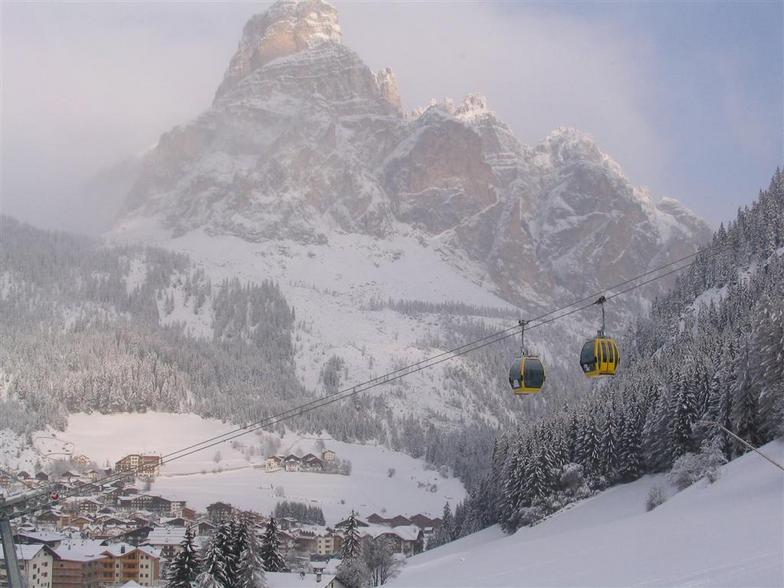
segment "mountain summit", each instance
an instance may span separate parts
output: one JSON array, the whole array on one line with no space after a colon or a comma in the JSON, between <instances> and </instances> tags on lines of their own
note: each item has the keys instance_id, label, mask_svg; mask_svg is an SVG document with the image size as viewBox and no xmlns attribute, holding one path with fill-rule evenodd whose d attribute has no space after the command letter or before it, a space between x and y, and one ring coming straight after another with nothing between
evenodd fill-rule
<instances>
[{"instance_id":1,"label":"mountain summit","mask_svg":"<svg viewBox=\"0 0 784 588\"><path fill-rule=\"evenodd\" d=\"M340 43L342 39L336 8L321 0L281 0L273 5L267 12L252 17L245 26L239 46L230 63L216 97L221 96L253 71L273 60L303 51L326 41Z\"/></svg>"},{"instance_id":2,"label":"mountain summit","mask_svg":"<svg viewBox=\"0 0 784 588\"><path fill-rule=\"evenodd\" d=\"M200 228L212 235L233 235L252 242L290 240L303 244L326 244L337 234L360 234L391 243L401 235L412 235L440 250L456 270L517 304L533 300L544 302L606 284L606 277L634 275L664 261L691 252L710 235L706 224L671 199L658 204L642 189L632 185L614 160L602 152L588 134L562 127L533 147L521 144L480 95L469 95L462 103L434 102L405 116L401 111L398 85L390 68L373 73L352 50L342 44L337 10L321 0L283 0L249 20L210 109L194 121L164 134L155 149L148 154L127 199L122 221L148 218L177 236Z\"/></svg>"}]
</instances>

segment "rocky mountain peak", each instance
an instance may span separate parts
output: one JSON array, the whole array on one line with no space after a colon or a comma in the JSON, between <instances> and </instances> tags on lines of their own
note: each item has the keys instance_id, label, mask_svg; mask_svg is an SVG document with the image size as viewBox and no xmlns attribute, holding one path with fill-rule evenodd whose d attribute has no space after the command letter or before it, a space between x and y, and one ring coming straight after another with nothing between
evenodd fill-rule
<instances>
[{"instance_id":1,"label":"rocky mountain peak","mask_svg":"<svg viewBox=\"0 0 784 588\"><path fill-rule=\"evenodd\" d=\"M478 94L469 94L464 99L462 104L455 109L455 115L462 120L472 120L479 116L490 112L487 106L487 100L485 96Z\"/></svg>"},{"instance_id":2,"label":"rocky mountain peak","mask_svg":"<svg viewBox=\"0 0 784 588\"><path fill-rule=\"evenodd\" d=\"M551 132L544 140L542 145L549 151L554 161L560 163L568 163L581 160L601 161L606 158L590 135L578 129L570 127L559 127Z\"/></svg>"},{"instance_id":3,"label":"rocky mountain peak","mask_svg":"<svg viewBox=\"0 0 784 588\"><path fill-rule=\"evenodd\" d=\"M254 16L246 24L237 50L231 60L223 81L216 94L216 98L220 97L252 72L273 60L306 50L324 42L342 43L342 35L338 20L337 10L330 4L321 0L279 0L265 12Z\"/></svg>"},{"instance_id":4,"label":"rocky mountain peak","mask_svg":"<svg viewBox=\"0 0 784 588\"><path fill-rule=\"evenodd\" d=\"M391 68L387 67L376 73L376 81L383 97L393 106L399 111L401 110L401 101L397 81Z\"/></svg>"}]
</instances>

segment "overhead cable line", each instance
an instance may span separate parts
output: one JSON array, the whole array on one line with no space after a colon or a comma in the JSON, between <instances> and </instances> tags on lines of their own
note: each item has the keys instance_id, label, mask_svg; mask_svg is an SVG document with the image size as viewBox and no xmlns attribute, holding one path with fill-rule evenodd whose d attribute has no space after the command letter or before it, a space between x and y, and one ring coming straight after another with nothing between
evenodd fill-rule
<instances>
[{"instance_id":1,"label":"overhead cable line","mask_svg":"<svg viewBox=\"0 0 784 588\"><path fill-rule=\"evenodd\" d=\"M267 427L313 411L346 399L379 386L390 383L517 335L520 327L516 324L451 349L436 354L328 395L314 399L292 408L171 452L160 457L161 466ZM529 330L546 325L592 307L594 303L574 307L604 293L632 284L605 297L609 300L691 267L691 262L681 265L676 265L704 254L711 258L728 249L731 246L719 247L707 247L610 286L563 306L530 319ZM81 489L91 485L106 485L145 471L150 467L142 464L126 471L114 473L89 483L83 483L68 491L68 496L74 496ZM16 510L14 517L41 509L40 503L28 509ZM654 275L667 268L673 268L662 274ZM653 276L639 283L633 283L649 276Z\"/></svg>"}]
</instances>

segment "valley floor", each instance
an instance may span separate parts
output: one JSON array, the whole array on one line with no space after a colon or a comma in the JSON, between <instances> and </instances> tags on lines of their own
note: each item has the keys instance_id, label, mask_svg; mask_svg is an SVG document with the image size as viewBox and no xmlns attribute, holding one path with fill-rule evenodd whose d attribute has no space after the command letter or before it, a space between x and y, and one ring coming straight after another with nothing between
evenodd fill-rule
<instances>
[{"instance_id":1,"label":"valley floor","mask_svg":"<svg viewBox=\"0 0 784 588\"><path fill-rule=\"evenodd\" d=\"M446 501L454 505L465 498L464 485L456 478L443 476L420 460L378 445L338 442L327 436L300 435L289 432L282 438L275 434L260 432L239 437L235 443L224 443L165 465L149 491L171 499L186 500L190 506L200 510L215 501L228 502L237 507L268 514L280 500L297 501L321 507L328 524L333 524L344 518L353 509L365 517L374 512L390 516L420 514L439 516ZM89 414L72 414L66 431L37 436L35 441L36 449L45 456L49 450L57 457L67 453L87 456L101 465L112 464L129 453L146 453L162 455L235 429L233 425L195 415L149 412L145 413ZM270 440L276 440L274 454L320 454L322 448L334 450L338 459L351 461L351 475L285 471L267 472L263 467Z\"/></svg>"},{"instance_id":2,"label":"valley floor","mask_svg":"<svg viewBox=\"0 0 784 588\"><path fill-rule=\"evenodd\" d=\"M417 587L590 586L784 586L784 474L756 454L748 454L724 466L722 477L711 486L704 480L677 494L651 512L645 512L646 497L651 486L665 484L664 476L647 476L633 483L615 487L559 513L535 527L521 529L510 537L494 527L410 559L400 575L390 585ZM784 441L776 441L762 449L775 459L784 462Z\"/></svg>"}]
</instances>

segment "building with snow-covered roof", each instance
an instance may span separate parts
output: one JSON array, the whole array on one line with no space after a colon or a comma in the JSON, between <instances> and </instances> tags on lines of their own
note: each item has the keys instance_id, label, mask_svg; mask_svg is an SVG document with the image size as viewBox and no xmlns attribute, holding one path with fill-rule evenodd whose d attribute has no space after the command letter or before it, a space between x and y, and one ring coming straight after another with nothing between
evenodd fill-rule
<instances>
[{"instance_id":1,"label":"building with snow-covered roof","mask_svg":"<svg viewBox=\"0 0 784 588\"><path fill-rule=\"evenodd\" d=\"M143 586L152 586L160 580L160 553L150 546L137 547L124 543L119 543L106 546L99 541L89 540L71 540L64 543L54 550L53 579L53 588L99 588L103 586L120 584L130 581L134 581Z\"/></svg>"},{"instance_id":2,"label":"building with snow-covered roof","mask_svg":"<svg viewBox=\"0 0 784 588\"><path fill-rule=\"evenodd\" d=\"M27 588L52 588L53 574L53 555L51 550L48 546L41 544L32 544L30 545L16 545L16 554L22 578ZM5 556L2 546L0 546L0 587L7 587L8 583L5 565Z\"/></svg>"},{"instance_id":3,"label":"building with snow-covered roof","mask_svg":"<svg viewBox=\"0 0 784 588\"><path fill-rule=\"evenodd\" d=\"M384 537L392 546L394 551L409 557L422 551L424 542L424 531L415 525L402 525L393 528L385 525L370 525L367 527L362 527L358 529L362 540L378 540Z\"/></svg>"},{"instance_id":4,"label":"building with snow-covered roof","mask_svg":"<svg viewBox=\"0 0 784 588\"><path fill-rule=\"evenodd\" d=\"M319 573L304 574L300 573L270 572L265 572L268 588L302 588L308 586L319 588L345 588L334 575Z\"/></svg>"},{"instance_id":5,"label":"building with snow-covered roof","mask_svg":"<svg viewBox=\"0 0 784 588\"><path fill-rule=\"evenodd\" d=\"M14 536L14 541L19 544L44 544L50 547L56 547L64 540L69 537L65 534L60 532L52 531L39 530L37 531L19 531Z\"/></svg>"},{"instance_id":6,"label":"building with snow-covered roof","mask_svg":"<svg viewBox=\"0 0 784 588\"><path fill-rule=\"evenodd\" d=\"M163 558L170 561L181 549L180 545L184 539L186 531L186 527L163 526L153 528L149 534L143 544L154 548L158 550Z\"/></svg>"},{"instance_id":7,"label":"building with snow-covered roof","mask_svg":"<svg viewBox=\"0 0 784 588\"><path fill-rule=\"evenodd\" d=\"M109 558L101 553L102 547L98 541L65 541L53 550L53 581L52 588L97 588L107 581L110 570L106 569L105 563Z\"/></svg>"}]
</instances>

